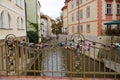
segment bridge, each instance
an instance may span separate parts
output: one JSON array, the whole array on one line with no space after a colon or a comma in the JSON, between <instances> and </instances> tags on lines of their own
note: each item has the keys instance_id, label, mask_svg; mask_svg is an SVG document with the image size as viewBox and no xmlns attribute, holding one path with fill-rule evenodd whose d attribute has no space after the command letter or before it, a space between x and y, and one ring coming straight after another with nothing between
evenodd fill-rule
<instances>
[{"instance_id":1,"label":"bridge","mask_svg":"<svg viewBox=\"0 0 120 80\"><path fill-rule=\"evenodd\" d=\"M119 58L116 53L115 55L110 51L114 49L111 47L104 47L102 43L92 41L85 39L83 35L79 33L77 33L72 35L70 40L65 40L60 43L59 44L57 40L53 40L47 43L49 44L42 48L40 46L17 40L16 36L12 34L7 35L5 39L5 44L1 44L0 47L0 76L0 80L8 80L6 79L13 80L20 80L18 79L25 80L51 80L94 80L92 79L99 80L119 80L120 78L119 68L120 68L118 64L119 64ZM114 55L114 58L111 56ZM101 53L103 54L98 54ZM105 62L108 61L107 63Z\"/></svg>"}]
</instances>

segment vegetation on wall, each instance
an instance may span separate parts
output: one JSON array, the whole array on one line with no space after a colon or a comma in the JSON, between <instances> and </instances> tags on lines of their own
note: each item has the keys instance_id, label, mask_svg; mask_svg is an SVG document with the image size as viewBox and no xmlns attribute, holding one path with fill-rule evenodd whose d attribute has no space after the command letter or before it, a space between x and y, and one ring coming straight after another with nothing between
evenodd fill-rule
<instances>
[{"instance_id":1,"label":"vegetation on wall","mask_svg":"<svg viewBox=\"0 0 120 80\"><path fill-rule=\"evenodd\" d=\"M38 23L30 23L31 27L32 25L34 29L33 31L27 31L27 35L29 39L30 42L38 43L39 41L39 30Z\"/></svg>"},{"instance_id":2,"label":"vegetation on wall","mask_svg":"<svg viewBox=\"0 0 120 80\"><path fill-rule=\"evenodd\" d=\"M38 38L39 38L37 33L33 31L28 31L27 34L28 37L30 42L38 43Z\"/></svg>"}]
</instances>

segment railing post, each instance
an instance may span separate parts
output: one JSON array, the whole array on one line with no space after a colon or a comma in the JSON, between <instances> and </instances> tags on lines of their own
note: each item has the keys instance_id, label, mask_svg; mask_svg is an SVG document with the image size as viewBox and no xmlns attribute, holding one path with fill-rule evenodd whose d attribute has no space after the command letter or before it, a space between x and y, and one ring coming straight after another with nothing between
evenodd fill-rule
<instances>
[{"instance_id":1,"label":"railing post","mask_svg":"<svg viewBox=\"0 0 120 80\"><path fill-rule=\"evenodd\" d=\"M5 38L5 43L6 57L6 74L9 75L13 74L14 72L15 75L16 69L16 47L17 43L16 36L12 34L8 34ZM11 73L12 71L13 73Z\"/></svg>"},{"instance_id":2,"label":"railing post","mask_svg":"<svg viewBox=\"0 0 120 80\"><path fill-rule=\"evenodd\" d=\"M73 63L72 60L73 62L72 57L72 51L70 54L70 77L72 80L72 65Z\"/></svg>"}]
</instances>

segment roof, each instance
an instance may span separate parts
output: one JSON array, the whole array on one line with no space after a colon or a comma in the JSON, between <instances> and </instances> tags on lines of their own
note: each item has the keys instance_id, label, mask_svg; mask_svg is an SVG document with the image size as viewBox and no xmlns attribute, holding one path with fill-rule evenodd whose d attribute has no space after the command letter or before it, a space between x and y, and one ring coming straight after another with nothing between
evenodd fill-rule
<instances>
[{"instance_id":1,"label":"roof","mask_svg":"<svg viewBox=\"0 0 120 80\"><path fill-rule=\"evenodd\" d=\"M117 20L115 21L104 23L104 25L115 25L120 24L120 20Z\"/></svg>"},{"instance_id":2,"label":"roof","mask_svg":"<svg viewBox=\"0 0 120 80\"><path fill-rule=\"evenodd\" d=\"M67 8L67 5L64 5L61 10L63 11L63 10Z\"/></svg>"}]
</instances>

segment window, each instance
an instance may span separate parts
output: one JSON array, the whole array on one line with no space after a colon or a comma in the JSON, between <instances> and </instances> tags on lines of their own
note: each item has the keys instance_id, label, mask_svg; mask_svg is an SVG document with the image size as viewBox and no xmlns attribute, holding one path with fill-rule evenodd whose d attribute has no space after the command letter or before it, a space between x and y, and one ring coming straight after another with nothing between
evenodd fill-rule
<instances>
[{"instance_id":1,"label":"window","mask_svg":"<svg viewBox=\"0 0 120 80\"><path fill-rule=\"evenodd\" d=\"M8 16L8 27L11 28L11 17L9 13Z\"/></svg>"},{"instance_id":2,"label":"window","mask_svg":"<svg viewBox=\"0 0 120 80\"><path fill-rule=\"evenodd\" d=\"M23 18L19 17L17 19L17 29L24 29L24 22Z\"/></svg>"},{"instance_id":3,"label":"window","mask_svg":"<svg viewBox=\"0 0 120 80\"><path fill-rule=\"evenodd\" d=\"M16 0L16 5L21 8L22 8L23 4L23 1L21 0Z\"/></svg>"},{"instance_id":4,"label":"window","mask_svg":"<svg viewBox=\"0 0 120 80\"><path fill-rule=\"evenodd\" d=\"M83 25L80 25L79 28L78 32L79 31L81 33L83 33Z\"/></svg>"},{"instance_id":5,"label":"window","mask_svg":"<svg viewBox=\"0 0 120 80\"><path fill-rule=\"evenodd\" d=\"M18 0L16 0L16 4L18 4Z\"/></svg>"},{"instance_id":6,"label":"window","mask_svg":"<svg viewBox=\"0 0 120 80\"><path fill-rule=\"evenodd\" d=\"M18 16L17 21L17 27L19 30L20 26L20 21Z\"/></svg>"},{"instance_id":7,"label":"window","mask_svg":"<svg viewBox=\"0 0 120 80\"><path fill-rule=\"evenodd\" d=\"M72 13L72 21L74 21L74 13Z\"/></svg>"},{"instance_id":8,"label":"window","mask_svg":"<svg viewBox=\"0 0 120 80\"><path fill-rule=\"evenodd\" d=\"M74 8L74 0L72 0L71 3L71 8Z\"/></svg>"},{"instance_id":9,"label":"window","mask_svg":"<svg viewBox=\"0 0 120 80\"><path fill-rule=\"evenodd\" d=\"M90 16L90 7L87 7L86 10L86 17L89 18Z\"/></svg>"},{"instance_id":10,"label":"window","mask_svg":"<svg viewBox=\"0 0 120 80\"><path fill-rule=\"evenodd\" d=\"M3 26L4 22L3 24L4 20L4 11L3 11L0 16L0 28L3 28L4 24Z\"/></svg>"},{"instance_id":11,"label":"window","mask_svg":"<svg viewBox=\"0 0 120 80\"><path fill-rule=\"evenodd\" d=\"M7 29L11 28L11 17L9 13L10 12L8 12L4 10L4 11L1 12L0 17L0 28L9 28Z\"/></svg>"},{"instance_id":12,"label":"window","mask_svg":"<svg viewBox=\"0 0 120 80\"><path fill-rule=\"evenodd\" d=\"M77 33L79 33L79 23L77 26Z\"/></svg>"},{"instance_id":13,"label":"window","mask_svg":"<svg viewBox=\"0 0 120 80\"><path fill-rule=\"evenodd\" d=\"M80 5L82 2L82 0L79 0Z\"/></svg>"},{"instance_id":14,"label":"window","mask_svg":"<svg viewBox=\"0 0 120 80\"><path fill-rule=\"evenodd\" d=\"M87 24L86 28L86 32L89 33L90 33L90 24Z\"/></svg>"},{"instance_id":15,"label":"window","mask_svg":"<svg viewBox=\"0 0 120 80\"><path fill-rule=\"evenodd\" d=\"M23 19L21 17L21 27L23 30Z\"/></svg>"},{"instance_id":16,"label":"window","mask_svg":"<svg viewBox=\"0 0 120 80\"><path fill-rule=\"evenodd\" d=\"M74 33L74 26L72 26L72 33Z\"/></svg>"},{"instance_id":17,"label":"window","mask_svg":"<svg viewBox=\"0 0 120 80\"><path fill-rule=\"evenodd\" d=\"M78 14L79 14L77 10L76 15L76 21L78 21L78 17L79 19Z\"/></svg>"},{"instance_id":18,"label":"window","mask_svg":"<svg viewBox=\"0 0 120 80\"><path fill-rule=\"evenodd\" d=\"M107 4L106 7L107 12L106 10L107 15L108 14L111 14L112 13L111 8L111 4Z\"/></svg>"},{"instance_id":19,"label":"window","mask_svg":"<svg viewBox=\"0 0 120 80\"><path fill-rule=\"evenodd\" d=\"M22 0L20 0L20 5L22 8Z\"/></svg>"},{"instance_id":20,"label":"window","mask_svg":"<svg viewBox=\"0 0 120 80\"><path fill-rule=\"evenodd\" d=\"M79 0L76 0L76 6L78 6L79 2Z\"/></svg>"},{"instance_id":21,"label":"window","mask_svg":"<svg viewBox=\"0 0 120 80\"><path fill-rule=\"evenodd\" d=\"M120 14L120 4L117 4L117 14Z\"/></svg>"},{"instance_id":22,"label":"window","mask_svg":"<svg viewBox=\"0 0 120 80\"><path fill-rule=\"evenodd\" d=\"M80 19L84 18L83 17L83 10L80 10L79 14L80 12Z\"/></svg>"}]
</instances>

